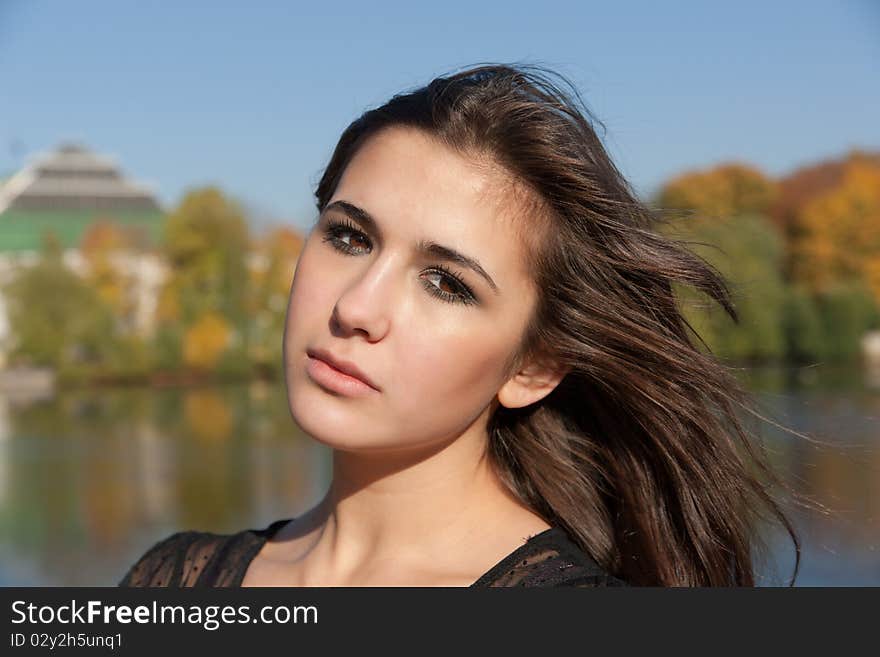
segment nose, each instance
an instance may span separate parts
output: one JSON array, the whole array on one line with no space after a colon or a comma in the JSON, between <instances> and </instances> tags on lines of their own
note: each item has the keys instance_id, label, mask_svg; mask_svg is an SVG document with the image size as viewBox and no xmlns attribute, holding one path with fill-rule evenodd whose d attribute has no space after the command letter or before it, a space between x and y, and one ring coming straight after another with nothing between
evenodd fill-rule
<instances>
[{"instance_id":1,"label":"nose","mask_svg":"<svg viewBox=\"0 0 880 657\"><path fill-rule=\"evenodd\" d=\"M390 324L390 309L394 306L393 293L393 280L392 262L376 260L363 267L351 272L352 279L337 300L331 318L334 329L343 335L350 335L359 332L365 334L370 341L377 341L386 333Z\"/></svg>"}]
</instances>

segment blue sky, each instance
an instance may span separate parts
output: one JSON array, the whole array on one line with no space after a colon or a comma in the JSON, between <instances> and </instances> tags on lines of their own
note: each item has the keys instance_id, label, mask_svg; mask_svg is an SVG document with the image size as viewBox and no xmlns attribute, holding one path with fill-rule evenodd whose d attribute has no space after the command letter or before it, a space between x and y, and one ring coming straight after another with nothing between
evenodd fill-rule
<instances>
[{"instance_id":1,"label":"blue sky","mask_svg":"<svg viewBox=\"0 0 880 657\"><path fill-rule=\"evenodd\" d=\"M262 215L304 227L314 218L312 191L342 129L362 111L450 69L485 61L540 63L571 78L608 131L602 138L619 167L644 196L677 172L729 160L748 161L775 176L818 159L841 155L853 147L880 148L880 0L691 2L585 2L311 2L151 2L128 0L0 0L0 176L18 168L26 154L47 150L63 139L77 139L117 157L128 174L153 184L164 204L176 204L187 187L216 183Z\"/></svg>"}]
</instances>

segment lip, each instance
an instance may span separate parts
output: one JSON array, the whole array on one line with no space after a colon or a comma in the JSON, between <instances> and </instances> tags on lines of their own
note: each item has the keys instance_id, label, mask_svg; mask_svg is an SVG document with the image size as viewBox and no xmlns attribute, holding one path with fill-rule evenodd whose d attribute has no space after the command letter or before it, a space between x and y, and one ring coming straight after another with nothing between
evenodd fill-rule
<instances>
[{"instance_id":1,"label":"lip","mask_svg":"<svg viewBox=\"0 0 880 657\"><path fill-rule=\"evenodd\" d=\"M363 384L375 391L380 391L380 389L355 363L337 357L323 349L307 349L307 355L312 359L322 361L338 374L342 375L346 378L354 382Z\"/></svg>"}]
</instances>

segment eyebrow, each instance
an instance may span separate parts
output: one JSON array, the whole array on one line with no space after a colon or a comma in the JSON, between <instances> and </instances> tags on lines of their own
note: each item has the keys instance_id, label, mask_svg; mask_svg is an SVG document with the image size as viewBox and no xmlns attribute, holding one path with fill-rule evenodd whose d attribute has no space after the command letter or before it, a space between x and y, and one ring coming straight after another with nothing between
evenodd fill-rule
<instances>
[{"instance_id":1,"label":"eyebrow","mask_svg":"<svg viewBox=\"0 0 880 657\"><path fill-rule=\"evenodd\" d=\"M421 254L457 264L472 270L485 279L495 294L498 294L498 288L494 281L477 260L461 253L456 250L432 241L420 240L416 245L416 250ZM368 230L377 234L381 234L376 221L367 211L346 201L338 200L326 206L324 211L338 210L359 223Z\"/></svg>"}]
</instances>

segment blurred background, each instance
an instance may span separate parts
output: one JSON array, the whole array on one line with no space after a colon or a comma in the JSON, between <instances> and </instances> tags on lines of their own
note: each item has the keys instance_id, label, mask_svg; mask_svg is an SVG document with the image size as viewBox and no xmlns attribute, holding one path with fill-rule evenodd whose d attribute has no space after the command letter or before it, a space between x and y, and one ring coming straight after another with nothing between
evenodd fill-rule
<instances>
[{"instance_id":1,"label":"blurred background","mask_svg":"<svg viewBox=\"0 0 880 657\"><path fill-rule=\"evenodd\" d=\"M756 429L773 463L791 484L828 507L829 513L792 512L804 543L799 585L880 585L880 45L880 3L875 0L711 3L585 2L289 3L0 0L0 585L113 585L152 543L181 528L231 532L295 515L319 499L328 484L329 454L300 431L289 416L281 373L281 341L287 293L305 233L316 216L311 194L341 132L361 111L452 69L486 61L544 64L570 78L602 124L597 130L624 175L647 203L681 212L682 220L669 227L731 278L742 318L738 326L685 289L690 319L712 349L739 372L767 417L810 436L802 439L765 422ZM786 584L794 563L794 548L777 530L765 529L772 557L758 568L761 584Z\"/></svg>"}]
</instances>

